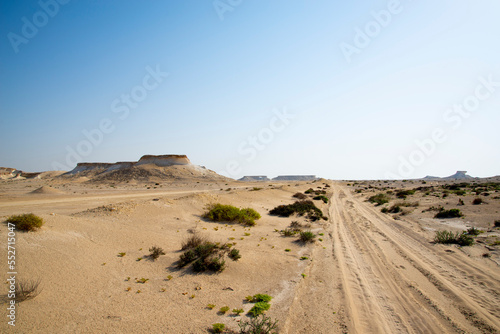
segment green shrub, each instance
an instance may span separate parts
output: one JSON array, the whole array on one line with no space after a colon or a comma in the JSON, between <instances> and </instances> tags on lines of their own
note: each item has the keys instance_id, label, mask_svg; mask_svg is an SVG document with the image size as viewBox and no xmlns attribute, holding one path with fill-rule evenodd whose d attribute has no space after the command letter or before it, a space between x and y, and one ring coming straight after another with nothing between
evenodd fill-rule
<instances>
[{"instance_id":1,"label":"green shrub","mask_svg":"<svg viewBox=\"0 0 500 334\"><path fill-rule=\"evenodd\" d=\"M405 199L407 196L412 195L415 193L415 190L400 190L396 192L396 197L400 198Z\"/></svg>"},{"instance_id":2,"label":"green shrub","mask_svg":"<svg viewBox=\"0 0 500 334\"><path fill-rule=\"evenodd\" d=\"M271 305L267 302L265 302L261 301L263 302L258 302L252 307L248 313L249 314L255 317L261 314L270 309Z\"/></svg>"},{"instance_id":3,"label":"green shrub","mask_svg":"<svg viewBox=\"0 0 500 334\"><path fill-rule=\"evenodd\" d=\"M483 233L485 232L474 227L472 227L470 228L466 231L468 235L472 235L476 236L482 233Z\"/></svg>"},{"instance_id":4,"label":"green shrub","mask_svg":"<svg viewBox=\"0 0 500 334\"><path fill-rule=\"evenodd\" d=\"M322 195L317 195L319 196L316 196L312 199L315 200L321 200L325 203L328 203L328 198L326 196Z\"/></svg>"},{"instance_id":5,"label":"green shrub","mask_svg":"<svg viewBox=\"0 0 500 334\"><path fill-rule=\"evenodd\" d=\"M154 261L161 255L165 255L165 253L163 249L157 246L154 246L149 249L150 253L150 255L149 255L153 260Z\"/></svg>"},{"instance_id":6,"label":"green shrub","mask_svg":"<svg viewBox=\"0 0 500 334\"><path fill-rule=\"evenodd\" d=\"M238 316L245 311L242 309L233 309L232 312L236 314Z\"/></svg>"},{"instance_id":7,"label":"green shrub","mask_svg":"<svg viewBox=\"0 0 500 334\"><path fill-rule=\"evenodd\" d=\"M466 191L464 190L459 189L459 190L454 191L455 194L459 196L463 196L466 195Z\"/></svg>"},{"instance_id":8,"label":"green shrub","mask_svg":"<svg viewBox=\"0 0 500 334\"><path fill-rule=\"evenodd\" d=\"M381 205L389 202L390 198L389 196L383 193L379 193L379 194L372 196L367 200L372 203L376 203L377 207Z\"/></svg>"},{"instance_id":9,"label":"green shrub","mask_svg":"<svg viewBox=\"0 0 500 334\"><path fill-rule=\"evenodd\" d=\"M26 231L35 231L40 228L44 223L43 219L37 216L32 213L28 214L15 215L11 216L7 219L7 223L13 224L17 230Z\"/></svg>"},{"instance_id":10,"label":"green shrub","mask_svg":"<svg viewBox=\"0 0 500 334\"><path fill-rule=\"evenodd\" d=\"M462 217L463 215L460 211L459 209L454 209L446 210L442 209L442 210L438 212L435 216L435 218L455 218Z\"/></svg>"},{"instance_id":11,"label":"green shrub","mask_svg":"<svg viewBox=\"0 0 500 334\"><path fill-rule=\"evenodd\" d=\"M236 262L235 258L239 255L239 251L235 249L230 249L230 245L226 244L221 245L207 241L204 242L193 249L190 249L181 254L177 266L181 268L191 263L192 263L192 267L195 272L200 272L209 271L220 272L225 269L225 262L224 258L228 253L233 254L229 256Z\"/></svg>"},{"instance_id":12,"label":"green shrub","mask_svg":"<svg viewBox=\"0 0 500 334\"><path fill-rule=\"evenodd\" d=\"M261 215L258 212L251 208L240 209L230 205L225 205L217 203L207 206L208 211L203 214L203 217L210 220L219 222L224 221L233 222L237 222L244 225L251 226L255 226L255 220L261 219Z\"/></svg>"},{"instance_id":13,"label":"green shrub","mask_svg":"<svg viewBox=\"0 0 500 334\"><path fill-rule=\"evenodd\" d=\"M221 307L219 311L219 313L224 314L228 312L230 308L227 306L223 306L225 307Z\"/></svg>"},{"instance_id":14,"label":"green shrub","mask_svg":"<svg viewBox=\"0 0 500 334\"><path fill-rule=\"evenodd\" d=\"M315 205L312 201L308 200L302 201L296 201L295 203L287 205L280 205L272 209L270 212L271 215L275 215L283 217L288 217L295 213L296 213L300 216L307 214L307 218L312 219L310 220L315 221L321 219L321 218L326 219L323 215L322 211L318 208Z\"/></svg>"},{"instance_id":15,"label":"green shrub","mask_svg":"<svg viewBox=\"0 0 500 334\"><path fill-rule=\"evenodd\" d=\"M277 320L273 322L270 317L265 317L267 316L264 315L251 318L247 321L241 321L239 324L240 330L240 334L270 334L277 333L273 331L276 330L278 321Z\"/></svg>"},{"instance_id":16,"label":"green shrub","mask_svg":"<svg viewBox=\"0 0 500 334\"><path fill-rule=\"evenodd\" d=\"M434 242L444 244L457 244L461 246L469 246L473 244L474 243L474 239L470 236L468 235L464 232L460 233L458 232L454 233L451 231L436 231L436 236L435 234Z\"/></svg>"},{"instance_id":17,"label":"green shrub","mask_svg":"<svg viewBox=\"0 0 500 334\"><path fill-rule=\"evenodd\" d=\"M445 230L441 231L436 231L434 242L444 244L451 244L455 243L457 238L459 234L458 231L456 234L451 231L448 231Z\"/></svg>"},{"instance_id":18,"label":"green shrub","mask_svg":"<svg viewBox=\"0 0 500 334\"><path fill-rule=\"evenodd\" d=\"M240 260L241 256L238 249L234 249L233 247L229 253L229 258L230 258L234 261Z\"/></svg>"},{"instance_id":19,"label":"green shrub","mask_svg":"<svg viewBox=\"0 0 500 334\"><path fill-rule=\"evenodd\" d=\"M252 302L269 302L271 301L273 297L269 296L271 295L263 294L257 294L252 297Z\"/></svg>"},{"instance_id":20,"label":"green shrub","mask_svg":"<svg viewBox=\"0 0 500 334\"><path fill-rule=\"evenodd\" d=\"M304 232L300 232L300 235L299 240L304 243L310 243L314 242L314 240L316 236L313 232L309 231L302 231Z\"/></svg>"},{"instance_id":21,"label":"green shrub","mask_svg":"<svg viewBox=\"0 0 500 334\"><path fill-rule=\"evenodd\" d=\"M294 235L298 233L299 232L293 229L287 229L289 228L282 230L280 232L283 236L288 237L294 236Z\"/></svg>"},{"instance_id":22,"label":"green shrub","mask_svg":"<svg viewBox=\"0 0 500 334\"><path fill-rule=\"evenodd\" d=\"M225 328L225 324L220 323L216 323L212 325L213 332L216 333L223 333L223 332Z\"/></svg>"},{"instance_id":23,"label":"green shrub","mask_svg":"<svg viewBox=\"0 0 500 334\"><path fill-rule=\"evenodd\" d=\"M314 189L310 188L304 192L306 193L304 194L310 194L314 192Z\"/></svg>"}]
</instances>

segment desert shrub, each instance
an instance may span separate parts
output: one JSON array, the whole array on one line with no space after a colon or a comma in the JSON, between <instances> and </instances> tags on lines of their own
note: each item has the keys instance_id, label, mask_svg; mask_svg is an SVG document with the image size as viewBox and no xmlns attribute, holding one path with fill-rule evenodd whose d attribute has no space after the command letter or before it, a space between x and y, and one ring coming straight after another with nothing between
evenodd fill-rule
<instances>
[{"instance_id":1,"label":"desert shrub","mask_svg":"<svg viewBox=\"0 0 500 334\"><path fill-rule=\"evenodd\" d=\"M379 193L379 194L372 196L367 200L372 203L376 203L377 207L381 205L389 202L390 198L389 196L383 193Z\"/></svg>"},{"instance_id":2,"label":"desert shrub","mask_svg":"<svg viewBox=\"0 0 500 334\"><path fill-rule=\"evenodd\" d=\"M300 232L300 235L299 240L304 243L310 243L314 242L314 240L316 236L313 232L309 231L302 231L304 232Z\"/></svg>"},{"instance_id":3,"label":"desert shrub","mask_svg":"<svg viewBox=\"0 0 500 334\"><path fill-rule=\"evenodd\" d=\"M252 302L269 302L274 298L267 294L257 294L252 297Z\"/></svg>"},{"instance_id":4,"label":"desert shrub","mask_svg":"<svg viewBox=\"0 0 500 334\"><path fill-rule=\"evenodd\" d=\"M314 192L314 189L310 188L304 192L306 193L304 194L310 194Z\"/></svg>"},{"instance_id":5,"label":"desert shrub","mask_svg":"<svg viewBox=\"0 0 500 334\"><path fill-rule=\"evenodd\" d=\"M223 332L225 328L225 324L220 323L216 323L212 325L213 332L216 333L223 333Z\"/></svg>"},{"instance_id":6,"label":"desert shrub","mask_svg":"<svg viewBox=\"0 0 500 334\"><path fill-rule=\"evenodd\" d=\"M299 232L293 229L287 229L289 228L282 230L280 232L283 236L288 237L294 236L294 235L298 233Z\"/></svg>"},{"instance_id":7,"label":"desert shrub","mask_svg":"<svg viewBox=\"0 0 500 334\"><path fill-rule=\"evenodd\" d=\"M474 239L470 236L464 233L461 233L457 239L456 243L461 246L470 246L474 243Z\"/></svg>"},{"instance_id":8,"label":"desert shrub","mask_svg":"<svg viewBox=\"0 0 500 334\"><path fill-rule=\"evenodd\" d=\"M417 207L419 206L419 202L410 202L402 201L394 204L397 206L404 207Z\"/></svg>"},{"instance_id":9,"label":"desert shrub","mask_svg":"<svg viewBox=\"0 0 500 334\"><path fill-rule=\"evenodd\" d=\"M258 302L252 307L248 313L249 314L255 317L261 314L270 309L271 305L267 302L265 302L261 301L263 302Z\"/></svg>"},{"instance_id":10,"label":"desert shrub","mask_svg":"<svg viewBox=\"0 0 500 334\"><path fill-rule=\"evenodd\" d=\"M234 249L233 247L229 253L229 258L230 258L234 261L236 261L241 258L241 256L238 249Z\"/></svg>"},{"instance_id":11,"label":"desert shrub","mask_svg":"<svg viewBox=\"0 0 500 334\"><path fill-rule=\"evenodd\" d=\"M436 231L435 237L434 238L434 242L444 244L454 244L458 236L458 232L456 233L451 232L453 231L448 231L444 230L442 231Z\"/></svg>"},{"instance_id":12,"label":"desert shrub","mask_svg":"<svg viewBox=\"0 0 500 334\"><path fill-rule=\"evenodd\" d=\"M322 195L317 195L319 196L316 196L312 199L315 200L321 200L325 203L328 203L328 198L326 196Z\"/></svg>"},{"instance_id":13,"label":"desert shrub","mask_svg":"<svg viewBox=\"0 0 500 334\"><path fill-rule=\"evenodd\" d=\"M224 314L228 312L230 308L227 306L223 306L225 307L221 307L219 311L219 313Z\"/></svg>"},{"instance_id":14,"label":"desert shrub","mask_svg":"<svg viewBox=\"0 0 500 334\"><path fill-rule=\"evenodd\" d=\"M474 227L472 227L470 228L466 231L468 235L472 235L476 236L482 233L483 233L485 232Z\"/></svg>"},{"instance_id":15,"label":"desert shrub","mask_svg":"<svg viewBox=\"0 0 500 334\"><path fill-rule=\"evenodd\" d=\"M312 219L310 220L315 221L321 219L321 218L326 219L323 215L322 211L318 208L315 205L312 201L308 200L302 201L296 201L295 203L287 205L280 205L272 209L270 212L271 215L275 215L283 217L288 217L295 213L296 213L300 216L307 214L307 218Z\"/></svg>"},{"instance_id":16,"label":"desert shrub","mask_svg":"<svg viewBox=\"0 0 500 334\"><path fill-rule=\"evenodd\" d=\"M466 204L464 202L460 197L457 205L460 206L462 206Z\"/></svg>"},{"instance_id":17,"label":"desert shrub","mask_svg":"<svg viewBox=\"0 0 500 334\"><path fill-rule=\"evenodd\" d=\"M479 205L483 203L483 202L482 198L478 198L480 197L476 198L472 201L473 206L474 205Z\"/></svg>"},{"instance_id":18,"label":"desert shrub","mask_svg":"<svg viewBox=\"0 0 500 334\"><path fill-rule=\"evenodd\" d=\"M452 231L448 231L444 230L446 231L436 231L436 236L435 234L434 242L444 244L457 244L461 246L469 246L473 244L475 240L464 232L460 233L459 232L453 233Z\"/></svg>"},{"instance_id":19,"label":"desert shrub","mask_svg":"<svg viewBox=\"0 0 500 334\"><path fill-rule=\"evenodd\" d=\"M7 223L11 223L15 226L17 230L26 231L34 231L40 228L44 223L43 219L37 216L32 213L28 214L15 215L11 216L7 219Z\"/></svg>"},{"instance_id":20,"label":"desert shrub","mask_svg":"<svg viewBox=\"0 0 500 334\"><path fill-rule=\"evenodd\" d=\"M405 199L407 196L412 195L415 193L415 190L400 190L396 192L396 197L400 198Z\"/></svg>"},{"instance_id":21,"label":"desert shrub","mask_svg":"<svg viewBox=\"0 0 500 334\"><path fill-rule=\"evenodd\" d=\"M180 256L177 266L181 268L186 266L192 263L192 267L195 272L202 272L207 271L222 272L225 268L226 263L224 257L229 254L229 257L234 261L238 260L241 256L239 254L239 250L230 248L232 247L228 244L218 244L209 241L205 241L193 249L189 249L182 254Z\"/></svg>"},{"instance_id":22,"label":"desert shrub","mask_svg":"<svg viewBox=\"0 0 500 334\"><path fill-rule=\"evenodd\" d=\"M241 224L251 226L255 225L255 221L261 218L260 214L252 208L248 208L240 209L236 207L229 205L217 204L208 205L207 209L208 211L203 214L203 217L212 221L221 222L219 221L237 222Z\"/></svg>"},{"instance_id":23,"label":"desert shrub","mask_svg":"<svg viewBox=\"0 0 500 334\"><path fill-rule=\"evenodd\" d=\"M454 191L455 194L459 196L463 196L466 195L466 191L461 189Z\"/></svg>"},{"instance_id":24,"label":"desert shrub","mask_svg":"<svg viewBox=\"0 0 500 334\"><path fill-rule=\"evenodd\" d=\"M240 330L240 334L270 334L277 333L273 331L276 330L278 321L277 320L273 322L271 318L264 315L251 318L247 321L243 321L239 323Z\"/></svg>"},{"instance_id":25,"label":"desert shrub","mask_svg":"<svg viewBox=\"0 0 500 334\"><path fill-rule=\"evenodd\" d=\"M254 187L250 190L253 191L258 191L264 189L259 187L258 187Z\"/></svg>"},{"instance_id":26,"label":"desert shrub","mask_svg":"<svg viewBox=\"0 0 500 334\"><path fill-rule=\"evenodd\" d=\"M240 308L241 309L233 309L232 312L238 316L242 313L244 312L244 310Z\"/></svg>"},{"instance_id":27,"label":"desert shrub","mask_svg":"<svg viewBox=\"0 0 500 334\"><path fill-rule=\"evenodd\" d=\"M401 207L398 205L395 205L391 206L388 210L389 213L398 213L402 211Z\"/></svg>"},{"instance_id":28,"label":"desert shrub","mask_svg":"<svg viewBox=\"0 0 500 334\"><path fill-rule=\"evenodd\" d=\"M185 240L183 241L181 249L183 250L196 248L198 246L206 242L207 241L206 238L196 233L194 233L194 234L190 236Z\"/></svg>"},{"instance_id":29,"label":"desert shrub","mask_svg":"<svg viewBox=\"0 0 500 334\"><path fill-rule=\"evenodd\" d=\"M500 227L500 220L496 220L494 223L495 228L496 227Z\"/></svg>"},{"instance_id":30,"label":"desert shrub","mask_svg":"<svg viewBox=\"0 0 500 334\"><path fill-rule=\"evenodd\" d=\"M165 255L165 253L163 249L157 246L154 246L149 249L150 253L150 255L149 255L153 260L153 261L157 259L161 255Z\"/></svg>"},{"instance_id":31,"label":"desert shrub","mask_svg":"<svg viewBox=\"0 0 500 334\"><path fill-rule=\"evenodd\" d=\"M299 192L297 193L296 193L292 196L295 198L301 199L305 199L308 197L304 194Z\"/></svg>"},{"instance_id":32,"label":"desert shrub","mask_svg":"<svg viewBox=\"0 0 500 334\"><path fill-rule=\"evenodd\" d=\"M442 209L442 210L438 212L435 216L435 218L455 218L462 217L463 215L460 211L459 209L454 209L446 210Z\"/></svg>"},{"instance_id":33,"label":"desert shrub","mask_svg":"<svg viewBox=\"0 0 500 334\"><path fill-rule=\"evenodd\" d=\"M14 285L15 287L15 301L20 302L34 298L42 291L38 288L41 282L41 279L35 279L33 280L16 280Z\"/></svg>"}]
</instances>

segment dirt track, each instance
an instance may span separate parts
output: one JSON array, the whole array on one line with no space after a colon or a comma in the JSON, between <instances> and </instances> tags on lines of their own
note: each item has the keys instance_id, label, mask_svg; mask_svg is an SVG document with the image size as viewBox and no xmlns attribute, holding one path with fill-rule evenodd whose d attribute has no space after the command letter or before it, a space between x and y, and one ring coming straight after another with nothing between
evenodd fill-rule
<instances>
[{"instance_id":1,"label":"dirt track","mask_svg":"<svg viewBox=\"0 0 500 334\"><path fill-rule=\"evenodd\" d=\"M342 283L342 291L346 313L346 325L349 333L497 333L500 329L500 297L497 290L500 285L498 271L492 273L490 269L459 251L446 252L444 246L432 244L409 226L377 211L369 204L354 198L346 188L336 185L333 189L333 195L330 208L335 259L339 263L334 267L339 269L338 277Z\"/></svg>"}]
</instances>

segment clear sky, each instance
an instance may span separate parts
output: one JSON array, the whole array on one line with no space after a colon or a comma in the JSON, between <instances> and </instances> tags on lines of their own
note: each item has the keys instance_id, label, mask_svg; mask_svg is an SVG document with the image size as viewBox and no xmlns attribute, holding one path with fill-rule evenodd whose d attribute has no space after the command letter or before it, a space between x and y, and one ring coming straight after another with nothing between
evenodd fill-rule
<instances>
[{"instance_id":1,"label":"clear sky","mask_svg":"<svg viewBox=\"0 0 500 334\"><path fill-rule=\"evenodd\" d=\"M446 176L465 169L473 176L500 175L500 19L500 2L496 0L375 1L281 0L83 1L69 0L13 1L0 0L0 166L32 171L71 169L80 161L109 162L138 160L143 154L186 154L193 162L234 178L249 175L315 174L326 178L341 179L417 178L427 175Z\"/></svg>"}]
</instances>

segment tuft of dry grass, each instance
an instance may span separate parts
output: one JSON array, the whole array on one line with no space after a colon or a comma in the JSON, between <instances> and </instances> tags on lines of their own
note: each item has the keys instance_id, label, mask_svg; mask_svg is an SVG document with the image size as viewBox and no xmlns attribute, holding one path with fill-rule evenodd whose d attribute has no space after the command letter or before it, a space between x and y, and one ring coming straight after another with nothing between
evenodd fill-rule
<instances>
[{"instance_id":1,"label":"tuft of dry grass","mask_svg":"<svg viewBox=\"0 0 500 334\"><path fill-rule=\"evenodd\" d=\"M38 287L41 283L41 279L30 279L28 280L17 280L15 284L15 301L20 302L34 298L43 290Z\"/></svg>"}]
</instances>

